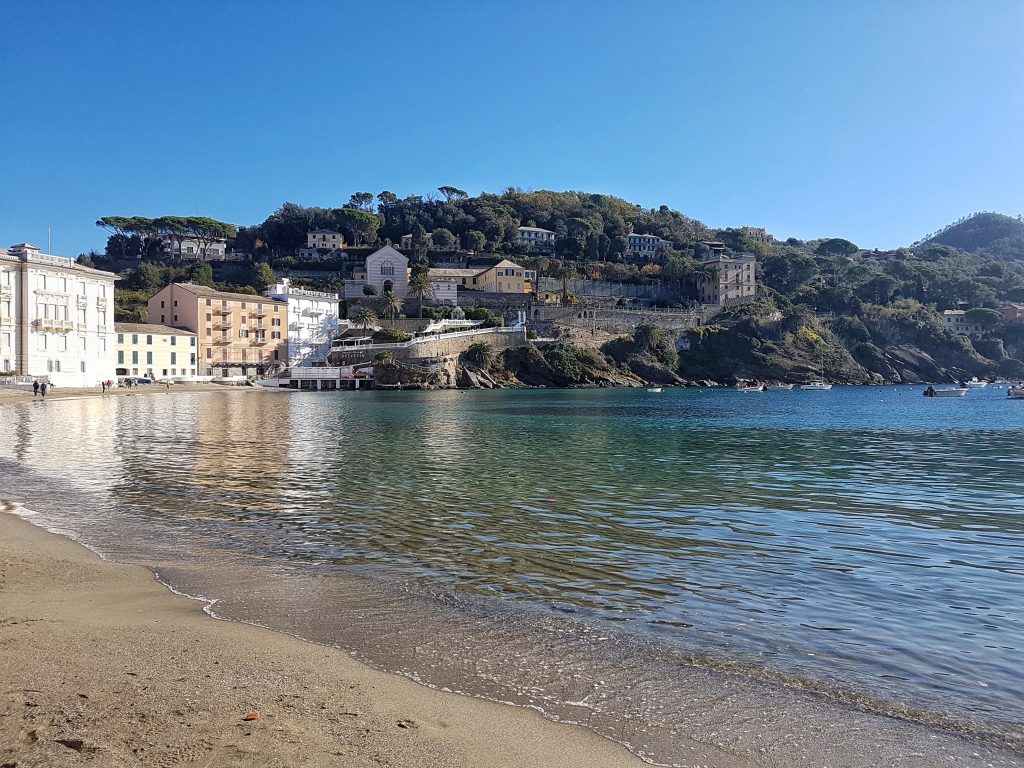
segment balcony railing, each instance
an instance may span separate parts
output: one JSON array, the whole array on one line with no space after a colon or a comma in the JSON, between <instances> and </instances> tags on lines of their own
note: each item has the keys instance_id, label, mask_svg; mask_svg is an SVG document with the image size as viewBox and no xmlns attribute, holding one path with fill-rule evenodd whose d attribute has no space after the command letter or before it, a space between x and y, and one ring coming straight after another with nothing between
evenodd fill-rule
<instances>
[{"instance_id":1,"label":"balcony railing","mask_svg":"<svg viewBox=\"0 0 1024 768\"><path fill-rule=\"evenodd\" d=\"M265 345L268 341L267 337L258 336L253 337L249 337L251 342L256 345Z\"/></svg>"},{"instance_id":2,"label":"balcony railing","mask_svg":"<svg viewBox=\"0 0 1024 768\"><path fill-rule=\"evenodd\" d=\"M268 312L267 308L255 307L251 312L252 316L259 317L263 317L267 316Z\"/></svg>"},{"instance_id":3,"label":"balcony railing","mask_svg":"<svg viewBox=\"0 0 1024 768\"><path fill-rule=\"evenodd\" d=\"M37 319L32 321L32 326L36 329L43 332L51 332L66 333L74 330L75 325L74 321L42 318L44 319Z\"/></svg>"},{"instance_id":4,"label":"balcony railing","mask_svg":"<svg viewBox=\"0 0 1024 768\"><path fill-rule=\"evenodd\" d=\"M215 344L227 344L231 343L232 339L230 336L223 335L218 337L214 337L213 342Z\"/></svg>"},{"instance_id":5,"label":"balcony railing","mask_svg":"<svg viewBox=\"0 0 1024 768\"><path fill-rule=\"evenodd\" d=\"M232 308L228 306L218 305L212 306L212 314L222 315L226 315L231 314Z\"/></svg>"},{"instance_id":6,"label":"balcony railing","mask_svg":"<svg viewBox=\"0 0 1024 768\"><path fill-rule=\"evenodd\" d=\"M213 328L219 330L230 329L233 325L233 320L229 317L226 316L221 319L214 322Z\"/></svg>"}]
</instances>

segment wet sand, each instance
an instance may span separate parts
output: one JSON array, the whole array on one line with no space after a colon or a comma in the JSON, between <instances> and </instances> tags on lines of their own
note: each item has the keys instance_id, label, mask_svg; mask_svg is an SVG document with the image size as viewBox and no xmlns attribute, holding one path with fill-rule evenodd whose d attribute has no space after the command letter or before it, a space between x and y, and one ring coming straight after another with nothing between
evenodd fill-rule
<instances>
[{"instance_id":1,"label":"wet sand","mask_svg":"<svg viewBox=\"0 0 1024 768\"><path fill-rule=\"evenodd\" d=\"M46 532L13 515L0 515L0 765L19 766L284 766L391 766L395 768L557 767L622 768L644 764L621 747L582 728L551 722L531 711L427 689L403 678L373 670L339 651L252 626L216 620L203 613L200 602L169 593L146 569L106 562L72 541ZM741 768L749 763L731 761L728 768Z\"/></svg>"}]
</instances>

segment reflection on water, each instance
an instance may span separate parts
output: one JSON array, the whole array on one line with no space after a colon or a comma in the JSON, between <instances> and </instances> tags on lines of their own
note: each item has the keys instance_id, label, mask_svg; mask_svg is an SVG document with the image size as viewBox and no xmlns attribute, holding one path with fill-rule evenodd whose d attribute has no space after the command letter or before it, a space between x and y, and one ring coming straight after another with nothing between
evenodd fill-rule
<instances>
[{"instance_id":1,"label":"reflection on water","mask_svg":"<svg viewBox=\"0 0 1024 768\"><path fill-rule=\"evenodd\" d=\"M759 396L696 390L669 392L600 391L295 394L238 392L61 401L3 406L0 463L15 479L1 494L43 505L47 520L122 555L161 564L213 546L224 556L287 565L288 578L360 576L395 585L421 602L455 599L461 611L522 607L530 615L568 616L582 627L672 654L899 704L923 707L970 728L1019 736L1024 654L1024 502L1021 497L1023 410L997 390L978 390L955 402L927 402L913 388L885 388L769 393ZM296 587L267 604L248 601L246 611L283 613L306 599ZM340 637L341 610L334 631L319 627L320 639ZM517 643L496 630L490 642Z\"/></svg>"}]
</instances>

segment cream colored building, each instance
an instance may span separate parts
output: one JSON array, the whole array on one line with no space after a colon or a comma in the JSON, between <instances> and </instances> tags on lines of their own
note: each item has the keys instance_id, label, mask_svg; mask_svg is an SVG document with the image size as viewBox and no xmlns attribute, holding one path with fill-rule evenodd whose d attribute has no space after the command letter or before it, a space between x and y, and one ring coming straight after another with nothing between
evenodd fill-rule
<instances>
[{"instance_id":1,"label":"cream colored building","mask_svg":"<svg viewBox=\"0 0 1024 768\"><path fill-rule=\"evenodd\" d=\"M503 260L494 266L485 268L431 268L428 275L433 279L445 279L454 280L459 286L469 290L474 290L492 293L533 293L536 277L536 271L527 269L509 260Z\"/></svg>"},{"instance_id":2,"label":"cream colored building","mask_svg":"<svg viewBox=\"0 0 1024 768\"><path fill-rule=\"evenodd\" d=\"M24 243L0 250L0 370L46 380L58 386L94 386L115 376L115 360L113 291L116 274L82 266L67 258L41 253L38 247Z\"/></svg>"},{"instance_id":3,"label":"cream colored building","mask_svg":"<svg viewBox=\"0 0 1024 768\"><path fill-rule=\"evenodd\" d=\"M229 293L189 283L175 283L164 288L150 299L148 305L148 319L150 323L170 326L191 331L197 334L198 356L198 376L213 376L258 375L285 366L287 359L287 329L288 307L287 302L256 295Z\"/></svg>"},{"instance_id":4,"label":"cream colored building","mask_svg":"<svg viewBox=\"0 0 1024 768\"><path fill-rule=\"evenodd\" d=\"M717 276L710 280L699 280L697 286L700 303L727 306L744 303L754 300L756 293L756 258L750 254L723 255L719 254L706 259L701 263L717 267Z\"/></svg>"},{"instance_id":5,"label":"cream colored building","mask_svg":"<svg viewBox=\"0 0 1024 768\"><path fill-rule=\"evenodd\" d=\"M298 256L305 258L314 258L319 256L322 251L332 251L344 249L346 244L343 234L332 230L320 229L307 232L307 243L305 247L298 249Z\"/></svg>"},{"instance_id":6,"label":"cream colored building","mask_svg":"<svg viewBox=\"0 0 1024 768\"><path fill-rule=\"evenodd\" d=\"M226 260L227 248L227 239L215 239L209 242L201 242L196 239L186 237L180 240L171 234L165 234L160 236L167 253L188 260L217 261Z\"/></svg>"},{"instance_id":7,"label":"cream colored building","mask_svg":"<svg viewBox=\"0 0 1024 768\"><path fill-rule=\"evenodd\" d=\"M156 378L198 375L198 338L194 332L158 324L124 323L115 323L117 354L117 376L145 376Z\"/></svg>"}]
</instances>

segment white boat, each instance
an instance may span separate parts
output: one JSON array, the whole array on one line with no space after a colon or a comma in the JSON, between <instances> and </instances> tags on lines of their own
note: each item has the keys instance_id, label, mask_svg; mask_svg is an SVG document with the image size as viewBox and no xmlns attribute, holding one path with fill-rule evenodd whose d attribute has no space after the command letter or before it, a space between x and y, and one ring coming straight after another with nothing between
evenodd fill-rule
<instances>
[{"instance_id":1,"label":"white boat","mask_svg":"<svg viewBox=\"0 0 1024 768\"><path fill-rule=\"evenodd\" d=\"M975 377L966 383L969 388L984 388L988 386L989 382L980 380Z\"/></svg>"},{"instance_id":2,"label":"white boat","mask_svg":"<svg viewBox=\"0 0 1024 768\"><path fill-rule=\"evenodd\" d=\"M664 390L663 389L662 387L650 387L645 391L652 393L660 393Z\"/></svg>"},{"instance_id":3,"label":"white boat","mask_svg":"<svg viewBox=\"0 0 1024 768\"><path fill-rule=\"evenodd\" d=\"M760 384L745 386L737 385L737 391L747 393L756 392L760 392L764 391L764 386Z\"/></svg>"},{"instance_id":4,"label":"white boat","mask_svg":"<svg viewBox=\"0 0 1024 768\"><path fill-rule=\"evenodd\" d=\"M833 385L822 381L813 381L809 383L801 385L799 389L806 391L826 391L831 389Z\"/></svg>"},{"instance_id":5,"label":"white boat","mask_svg":"<svg viewBox=\"0 0 1024 768\"><path fill-rule=\"evenodd\" d=\"M1017 385L1009 387L1008 392L1008 399L1020 399L1024 400L1024 385Z\"/></svg>"},{"instance_id":6,"label":"white boat","mask_svg":"<svg viewBox=\"0 0 1024 768\"><path fill-rule=\"evenodd\" d=\"M773 385L769 385L765 388L769 391L789 391L793 389L795 385L793 384L777 384Z\"/></svg>"},{"instance_id":7,"label":"white boat","mask_svg":"<svg viewBox=\"0 0 1024 768\"><path fill-rule=\"evenodd\" d=\"M927 397L965 397L969 390L969 387L964 387L937 389L929 385L929 388L923 392L923 395Z\"/></svg>"}]
</instances>

